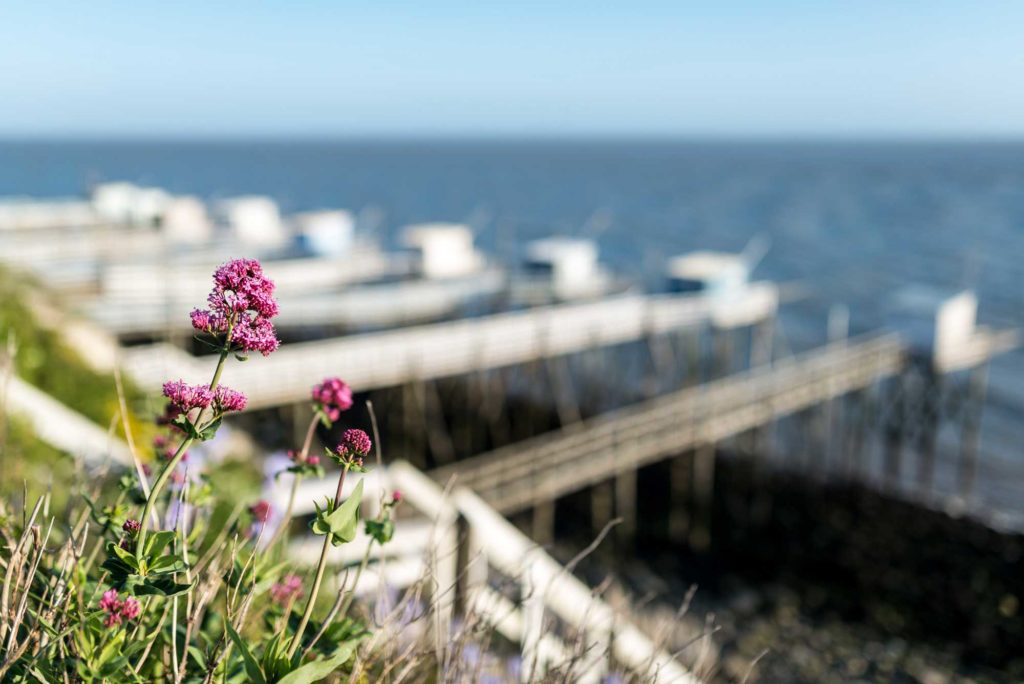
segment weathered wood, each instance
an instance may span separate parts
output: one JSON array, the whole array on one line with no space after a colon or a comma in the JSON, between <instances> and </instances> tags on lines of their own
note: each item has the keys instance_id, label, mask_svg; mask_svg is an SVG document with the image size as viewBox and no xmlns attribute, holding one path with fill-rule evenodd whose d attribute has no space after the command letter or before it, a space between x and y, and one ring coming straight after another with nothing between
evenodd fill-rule
<instances>
[{"instance_id":1,"label":"weathered wood","mask_svg":"<svg viewBox=\"0 0 1024 684\"><path fill-rule=\"evenodd\" d=\"M969 376L967 396L964 408L961 432L960 459L960 495L964 501L971 501L977 471L982 407L987 384L988 372L988 364L983 364L973 369Z\"/></svg>"},{"instance_id":2,"label":"weathered wood","mask_svg":"<svg viewBox=\"0 0 1024 684\"><path fill-rule=\"evenodd\" d=\"M711 539L712 511L714 487L715 455L715 446L709 442L697 446L694 455L693 480L693 502L694 520L689 536L690 546L699 551L705 551L710 547Z\"/></svg>"},{"instance_id":3,"label":"weathered wood","mask_svg":"<svg viewBox=\"0 0 1024 684\"><path fill-rule=\"evenodd\" d=\"M634 543L637 529L637 470L620 471L614 480L615 492L615 503L616 515L621 521L615 530L618 547L620 551L631 549Z\"/></svg>"},{"instance_id":4,"label":"weathered wood","mask_svg":"<svg viewBox=\"0 0 1024 684\"><path fill-rule=\"evenodd\" d=\"M690 527L690 507L691 473L693 461L691 454L683 454L671 459L669 464L670 496L669 500L670 510L668 520L668 538L675 543L682 543L687 540Z\"/></svg>"},{"instance_id":5,"label":"weathered wood","mask_svg":"<svg viewBox=\"0 0 1024 684\"><path fill-rule=\"evenodd\" d=\"M503 511L521 510L538 500L560 496L703 443L713 442L814 405L827 398L861 388L897 372L902 366L902 348L896 337L883 337L816 351L770 368L762 368L670 395L585 421L580 429L557 431L496 452L464 461L435 475L444 479L457 469L462 483L485 496Z\"/></svg>"},{"instance_id":6,"label":"weathered wood","mask_svg":"<svg viewBox=\"0 0 1024 684\"><path fill-rule=\"evenodd\" d=\"M307 399L311 379L343 373L347 381L358 391L463 374L528 362L542 357L563 355L591 348L616 345L641 339L652 331L658 332L703 326L713 312L713 303L709 297L686 295L623 295L592 302L567 304L319 341L288 344L257 364L233 366L231 384L248 395L250 408L263 408ZM143 388L157 390L169 376L199 383L209 376L209 364L167 344L125 349L124 368ZM749 287L745 300L763 315L774 313L778 299L775 285L757 282Z\"/></svg>"}]
</instances>

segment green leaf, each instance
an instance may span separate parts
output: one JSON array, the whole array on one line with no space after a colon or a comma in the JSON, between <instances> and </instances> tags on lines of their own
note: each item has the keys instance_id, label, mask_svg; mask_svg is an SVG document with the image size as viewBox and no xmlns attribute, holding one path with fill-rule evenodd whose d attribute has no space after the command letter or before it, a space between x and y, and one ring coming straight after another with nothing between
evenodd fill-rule
<instances>
[{"instance_id":1,"label":"green leaf","mask_svg":"<svg viewBox=\"0 0 1024 684\"><path fill-rule=\"evenodd\" d=\"M195 427L185 414L181 414L171 422L171 425L175 426L182 430L189 437L193 439L199 439L199 434Z\"/></svg>"},{"instance_id":2,"label":"green leaf","mask_svg":"<svg viewBox=\"0 0 1024 684\"><path fill-rule=\"evenodd\" d=\"M332 673L352 658L355 648L355 644L343 644L335 654L324 660L314 661L298 668L279 680L276 684L309 684L319 681Z\"/></svg>"},{"instance_id":3,"label":"green leaf","mask_svg":"<svg viewBox=\"0 0 1024 684\"><path fill-rule=\"evenodd\" d=\"M205 426L203 428L198 434L198 439L202 441L208 441L214 437L222 422L222 417L218 415L218 417Z\"/></svg>"},{"instance_id":4,"label":"green leaf","mask_svg":"<svg viewBox=\"0 0 1024 684\"><path fill-rule=\"evenodd\" d=\"M330 534L332 545L337 546L351 541L356 537L359 512L364 483L361 479L356 486L351 496L334 511L321 511L317 505L317 516L313 522L312 529L314 533L319 535Z\"/></svg>"},{"instance_id":5,"label":"green leaf","mask_svg":"<svg viewBox=\"0 0 1024 684\"><path fill-rule=\"evenodd\" d=\"M374 538L378 543L383 545L392 539L394 534L395 528L394 522L390 518L382 520L368 520L365 527L366 533Z\"/></svg>"},{"instance_id":6,"label":"green leaf","mask_svg":"<svg viewBox=\"0 0 1024 684\"><path fill-rule=\"evenodd\" d=\"M151 534L147 537L145 545L144 556L152 561L161 556L163 550L175 539L175 532L171 530L163 530Z\"/></svg>"},{"instance_id":7,"label":"green leaf","mask_svg":"<svg viewBox=\"0 0 1024 684\"><path fill-rule=\"evenodd\" d=\"M205 670L207 667L207 662L205 653L201 649L194 645L188 645L188 651L189 653L199 666L201 670Z\"/></svg>"},{"instance_id":8,"label":"green leaf","mask_svg":"<svg viewBox=\"0 0 1024 684\"><path fill-rule=\"evenodd\" d=\"M231 639L239 650L242 655L246 672L250 680L256 684L266 684L266 680L260 668L258 663L249 649L247 644L238 634L228 621L225 626Z\"/></svg>"},{"instance_id":9,"label":"green leaf","mask_svg":"<svg viewBox=\"0 0 1024 684\"><path fill-rule=\"evenodd\" d=\"M97 664L101 666L120 654L120 648L124 641L125 637L125 631L119 630L106 644L102 649L97 660Z\"/></svg>"},{"instance_id":10,"label":"green leaf","mask_svg":"<svg viewBox=\"0 0 1024 684\"><path fill-rule=\"evenodd\" d=\"M151 563L149 569L149 574L171 574L187 570L187 565L183 559L175 555L166 555L155 559Z\"/></svg>"},{"instance_id":11,"label":"green leaf","mask_svg":"<svg viewBox=\"0 0 1024 684\"><path fill-rule=\"evenodd\" d=\"M108 554L111 558L116 557L119 561L132 570L137 572L139 568L138 561L133 553L112 542L108 542L107 547Z\"/></svg>"},{"instance_id":12,"label":"green leaf","mask_svg":"<svg viewBox=\"0 0 1024 684\"><path fill-rule=\"evenodd\" d=\"M137 596L154 595L169 597L181 594L187 592L192 589L192 584L175 583L170 577L163 576L154 578L148 578L134 589Z\"/></svg>"}]
</instances>

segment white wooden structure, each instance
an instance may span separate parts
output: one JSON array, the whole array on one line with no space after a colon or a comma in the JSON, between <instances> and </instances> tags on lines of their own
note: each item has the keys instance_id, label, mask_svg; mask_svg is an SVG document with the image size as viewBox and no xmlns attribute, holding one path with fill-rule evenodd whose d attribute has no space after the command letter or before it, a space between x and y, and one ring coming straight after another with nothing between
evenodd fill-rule
<instances>
[{"instance_id":1,"label":"white wooden structure","mask_svg":"<svg viewBox=\"0 0 1024 684\"><path fill-rule=\"evenodd\" d=\"M132 464L131 455L126 444L95 424L91 420L61 403L54 398L15 376L11 376L0 381L5 384L3 402L4 412L22 417L27 420L35 435L44 442L71 455L78 456L91 463L100 463L107 460L123 465Z\"/></svg>"},{"instance_id":2,"label":"white wooden structure","mask_svg":"<svg viewBox=\"0 0 1024 684\"><path fill-rule=\"evenodd\" d=\"M704 292L714 294L724 294L733 292L746 286L749 280L750 268L744 255L709 251L698 251L672 258L667 264L667 274L669 282L669 290L675 292Z\"/></svg>"},{"instance_id":3,"label":"white wooden structure","mask_svg":"<svg viewBox=\"0 0 1024 684\"><path fill-rule=\"evenodd\" d=\"M260 196L244 196L220 200L213 206L216 217L228 227L232 235L240 244L250 248L276 248L285 246L289 238L282 222L277 204L270 197Z\"/></svg>"},{"instance_id":4,"label":"white wooden structure","mask_svg":"<svg viewBox=\"0 0 1024 684\"><path fill-rule=\"evenodd\" d=\"M408 226L402 232L401 241L403 246L415 254L421 275L426 278L441 278L462 277L480 270L484 264L483 256L475 249L473 231L466 225L450 223L427 223Z\"/></svg>"},{"instance_id":5,"label":"white wooden structure","mask_svg":"<svg viewBox=\"0 0 1024 684\"><path fill-rule=\"evenodd\" d=\"M551 237L527 243L524 263L525 277L530 285L543 287L549 295L558 300L563 300L600 295L608 288L609 276L599 267L597 244L591 240L562 237Z\"/></svg>"},{"instance_id":6,"label":"white wooden structure","mask_svg":"<svg viewBox=\"0 0 1024 684\"><path fill-rule=\"evenodd\" d=\"M496 315L304 343L286 345L259 363L233 364L225 375L224 382L248 395L250 408L264 408L307 399L311 384L324 377L342 374L356 391L400 385L407 382L446 377L637 340L649 334L705 325L718 310L716 303L706 297L687 295L627 295L583 303L558 305ZM200 382L210 378L210 359L198 359L168 344L124 349L123 367L143 388L155 391L169 378ZM767 282L748 287L743 305L748 313L763 318L773 315L777 306L777 287Z\"/></svg>"},{"instance_id":7,"label":"white wooden structure","mask_svg":"<svg viewBox=\"0 0 1024 684\"><path fill-rule=\"evenodd\" d=\"M348 252L354 246L355 232L355 219L350 212L342 210L320 210L300 213L291 217L295 235L301 246L313 254L323 256L340 256Z\"/></svg>"},{"instance_id":8,"label":"white wooden structure","mask_svg":"<svg viewBox=\"0 0 1024 684\"><path fill-rule=\"evenodd\" d=\"M905 350L897 334L836 343L790 359L754 369L590 419L582 423L449 466L430 474L440 482L457 474L458 482L478 493L498 510L508 514L551 500L700 445L714 443L827 400L867 386L901 371Z\"/></svg>"},{"instance_id":9,"label":"white wooden structure","mask_svg":"<svg viewBox=\"0 0 1024 684\"><path fill-rule=\"evenodd\" d=\"M366 515L374 515L373 507L383 493L388 496L393 489L402 491L404 504L419 512L420 518L398 520L395 538L384 547L374 546L371 553L376 562L357 588L357 594L370 594L381 580L399 589L433 573L433 604L444 622L450 622L457 593L462 596L466 611L486 621L499 633L520 646L523 656L522 681L529 682L531 674L574 663L573 681L597 684L609 671L609 657L647 682L693 684L698 681L684 666L628 621L473 492L458 486L447 496L438 484L405 462L398 462L364 476ZM356 564L366 550L367 540L359 537L355 543L331 550L334 564ZM292 547L292 557L301 562L316 564L322 543L318 538L297 540ZM549 627L553 617L577 633L583 645L582 658ZM515 583L519 590L518 600L512 600L487 583L491 568ZM322 482L303 488L297 498L297 512L312 513L312 501ZM281 480L271 499L278 507L286 505L289 484ZM358 480L350 477L344 493L350 493Z\"/></svg>"}]
</instances>

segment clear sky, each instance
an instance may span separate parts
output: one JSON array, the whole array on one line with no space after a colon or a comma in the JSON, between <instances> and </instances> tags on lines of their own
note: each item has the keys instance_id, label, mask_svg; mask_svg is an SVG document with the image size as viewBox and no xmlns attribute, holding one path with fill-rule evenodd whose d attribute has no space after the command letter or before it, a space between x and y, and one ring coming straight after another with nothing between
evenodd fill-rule
<instances>
[{"instance_id":1,"label":"clear sky","mask_svg":"<svg viewBox=\"0 0 1024 684\"><path fill-rule=\"evenodd\" d=\"M162 2L11 1L0 3L0 135L250 136L529 135L820 136L1024 136L1024 3L1019 0L887 0L605 2L343 1L238 2L177 0Z\"/></svg>"}]
</instances>

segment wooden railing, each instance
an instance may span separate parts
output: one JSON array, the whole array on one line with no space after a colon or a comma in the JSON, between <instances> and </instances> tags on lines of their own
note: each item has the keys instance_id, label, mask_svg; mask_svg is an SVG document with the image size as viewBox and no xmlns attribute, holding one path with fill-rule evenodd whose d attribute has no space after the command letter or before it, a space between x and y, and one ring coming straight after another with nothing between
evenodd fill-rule
<instances>
[{"instance_id":1,"label":"wooden railing","mask_svg":"<svg viewBox=\"0 0 1024 684\"><path fill-rule=\"evenodd\" d=\"M796 357L600 416L588 421L434 471L430 475L442 482L455 475L459 484L473 490L504 514L521 510L536 503L549 501L694 446L715 442L867 385L898 372L903 363L903 346L894 334L834 344Z\"/></svg>"},{"instance_id":2,"label":"wooden railing","mask_svg":"<svg viewBox=\"0 0 1024 684\"><path fill-rule=\"evenodd\" d=\"M248 395L250 408L262 408L308 399L311 384L323 377L342 373L355 390L365 390L467 373L641 339L648 334L706 324L722 312L722 303L712 298L689 295L626 295L593 302L561 305L321 341L286 345L258 363L231 366L224 382ZM169 378L200 382L208 378L210 364L168 345L125 349L124 368L143 387L155 391ZM775 286L769 283L755 283L743 296L728 301L729 313L740 311L751 321L773 314L778 300Z\"/></svg>"},{"instance_id":3,"label":"wooden railing","mask_svg":"<svg viewBox=\"0 0 1024 684\"><path fill-rule=\"evenodd\" d=\"M434 587L432 605L442 623L450 624L458 595L466 611L490 624L499 634L520 645L523 661L521 670L524 681L551 668L571 666L573 682L597 683L609 672L611 662L638 675L645 682L697 684L698 679L673 657L622 616L476 494L460 486L447 493L437 483L407 463L401 461L365 476L364 501L375 501L382 486L401 489L404 501L422 516L419 520L400 519L395 538L385 547L376 547L375 557L389 560L375 565L378 578L384 578L393 587L407 586L429 574L429 583ZM316 562L320 545L298 540L292 544L292 557L300 562ZM332 560L336 563L354 563L366 547L355 544L335 550ZM491 569L518 588L515 600L487 583ZM565 643L550 627L552 618L561 621L575 633L572 644ZM287 495L287 485L277 489L274 501L281 503ZM369 579L359 588L362 594L370 592ZM306 510L304 493L298 509ZM345 488L348 493L355 484L353 479ZM306 494L317 488L304 488Z\"/></svg>"}]
</instances>

